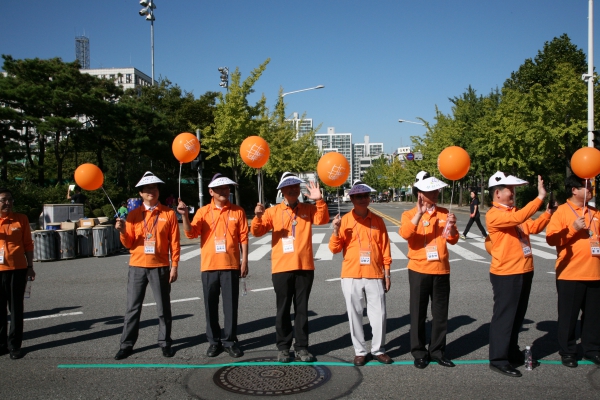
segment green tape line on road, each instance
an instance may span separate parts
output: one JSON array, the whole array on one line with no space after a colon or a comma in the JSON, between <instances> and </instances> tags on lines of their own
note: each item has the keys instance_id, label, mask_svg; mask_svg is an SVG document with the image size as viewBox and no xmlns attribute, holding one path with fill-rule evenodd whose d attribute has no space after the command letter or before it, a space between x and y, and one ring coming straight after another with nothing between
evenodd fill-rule
<instances>
[{"instance_id":1,"label":"green tape line on road","mask_svg":"<svg viewBox=\"0 0 600 400\"><path fill-rule=\"evenodd\" d=\"M249 366L308 366L313 365L343 367L354 367L354 363L336 362L316 362L312 363L296 362L285 363L275 362L240 362L238 363L210 364L196 365L198 364L59 364L56 368L69 369L113 369L136 368L190 369L215 368ZM489 364L489 360L453 360L455 364L465 365L474 364ZM539 360L540 364L560 365L562 361L554 360ZM413 365L414 361L395 361L393 365ZM370 362L364 366L384 366L386 365L376 362ZM593 365L593 362L592 361L579 361L579 365Z\"/></svg>"}]
</instances>

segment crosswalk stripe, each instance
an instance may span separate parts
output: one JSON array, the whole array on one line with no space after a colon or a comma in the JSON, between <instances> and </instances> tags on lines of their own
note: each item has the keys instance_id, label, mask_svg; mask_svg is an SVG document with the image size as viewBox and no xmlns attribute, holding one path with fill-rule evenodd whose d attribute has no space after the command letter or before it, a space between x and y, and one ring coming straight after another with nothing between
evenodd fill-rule
<instances>
[{"instance_id":1,"label":"crosswalk stripe","mask_svg":"<svg viewBox=\"0 0 600 400\"><path fill-rule=\"evenodd\" d=\"M390 243L390 247L392 259L407 259L407 258L404 254L394 243Z\"/></svg>"},{"instance_id":2,"label":"crosswalk stripe","mask_svg":"<svg viewBox=\"0 0 600 400\"><path fill-rule=\"evenodd\" d=\"M398 234L400 233L394 232L388 232L388 235L391 242L396 243L406 243L407 241Z\"/></svg>"},{"instance_id":3,"label":"crosswalk stripe","mask_svg":"<svg viewBox=\"0 0 600 400\"><path fill-rule=\"evenodd\" d=\"M271 249L271 245L269 244L265 244L267 245L261 245L261 246L250 253L249 252L248 259L250 261L257 261L259 260L268 253L269 253Z\"/></svg>"},{"instance_id":4,"label":"crosswalk stripe","mask_svg":"<svg viewBox=\"0 0 600 400\"><path fill-rule=\"evenodd\" d=\"M314 258L322 261L331 260L333 259L333 254L329 249L328 244L320 244Z\"/></svg>"},{"instance_id":5,"label":"crosswalk stripe","mask_svg":"<svg viewBox=\"0 0 600 400\"><path fill-rule=\"evenodd\" d=\"M483 259L483 257L462 247L458 245L451 245L447 246L448 250L458 255L467 260L479 260Z\"/></svg>"},{"instance_id":6,"label":"crosswalk stripe","mask_svg":"<svg viewBox=\"0 0 600 400\"><path fill-rule=\"evenodd\" d=\"M315 233L317 234L313 234L312 239L312 243L314 244L318 244L322 243L323 238L325 237L325 233Z\"/></svg>"},{"instance_id":7,"label":"crosswalk stripe","mask_svg":"<svg viewBox=\"0 0 600 400\"><path fill-rule=\"evenodd\" d=\"M537 256L546 259L555 259L557 258L556 254L552 254L538 249L536 248L532 248L532 252L534 256Z\"/></svg>"},{"instance_id":8,"label":"crosswalk stripe","mask_svg":"<svg viewBox=\"0 0 600 400\"><path fill-rule=\"evenodd\" d=\"M266 236L252 243L254 245L262 245L271 243L272 237L271 239L271 235L266 235Z\"/></svg>"},{"instance_id":9,"label":"crosswalk stripe","mask_svg":"<svg viewBox=\"0 0 600 400\"><path fill-rule=\"evenodd\" d=\"M201 253L201 252L200 248L198 248L194 250L186 253L180 256L180 261L185 261L200 255Z\"/></svg>"}]
</instances>

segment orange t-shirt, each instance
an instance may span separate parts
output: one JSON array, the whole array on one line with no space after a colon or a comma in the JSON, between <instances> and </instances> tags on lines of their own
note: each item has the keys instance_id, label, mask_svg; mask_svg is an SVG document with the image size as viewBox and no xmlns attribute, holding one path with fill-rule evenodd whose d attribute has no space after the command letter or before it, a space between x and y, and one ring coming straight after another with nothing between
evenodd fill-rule
<instances>
[{"instance_id":1,"label":"orange t-shirt","mask_svg":"<svg viewBox=\"0 0 600 400\"><path fill-rule=\"evenodd\" d=\"M422 217L417 226L412 223L412 219L417 213L417 207L406 211L402 214L399 234L408 241L409 250L408 255L409 260L408 265L408 269L425 274L442 275L450 273L450 267L447 247L447 243L456 244L459 238L458 232L454 235L450 235L447 239L442 236L449 213L447 209L436 206L432 213L426 212ZM437 246L438 256L439 260L434 260L428 261L426 246Z\"/></svg>"},{"instance_id":2,"label":"orange t-shirt","mask_svg":"<svg viewBox=\"0 0 600 400\"><path fill-rule=\"evenodd\" d=\"M131 255L130 262L130 266L148 268L152 268L168 266L177 267L180 257L180 236L178 222L174 211L166 206L159 204L150 212L143 203L141 206L131 211L127 216L125 232L120 234L120 239L123 245L130 250ZM145 241L148 234L152 235L149 241L155 241L155 247L154 254L145 254Z\"/></svg>"},{"instance_id":3,"label":"orange t-shirt","mask_svg":"<svg viewBox=\"0 0 600 400\"><path fill-rule=\"evenodd\" d=\"M565 204L559 206L552 216L546 230L546 240L549 245L556 246L557 251L556 274L556 279L567 280L579 280L583 281L600 280L600 257L591 255L590 239L599 241L600 227L600 213L594 207L586 207L585 211L568 200ZM586 227L577 232L573 226L573 222L584 214ZM594 233L592 238L589 234L590 229Z\"/></svg>"},{"instance_id":4,"label":"orange t-shirt","mask_svg":"<svg viewBox=\"0 0 600 400\"><path fill-rule=\"evenodd\" d=\"M314 262L312 242L312 225L323 225L329 223L329 214L327 204L322 200L318 200L315 205L304 203L299 203L294 210L284 203L267 209L260 220L255 216L251 224L251 232L255 237L259 237L272 230L272 252L271 256L272 266L272 273L277 273L298 270L314 270ZM284 238L291 237L294 233L293 251L284 253ZM292 221L297 223L293 229Z\"/></svg>"},{"instance_id":5,"label":"orange t-shirt","mask_svg":"<svg viewBox=\"0 0 600 400\"><path fill-rule=\"evenodd\" d=\"M342 217L339 236L331 235L328 248L335 254L343 251L344 259L342 265L341 278L375 278L380 279L384 278L384 268L389 271L392 260L391 256L389 239L386 226L382 218L368 211L367 216L363 218L359 216L353 210ZM360 265L360 250L370 251L370 264Z\"/></svg>"},{"instance_id":6,"label":"orange t-shirt","mask_svg":"<svg viewBox=\"0 0 600 400\"><path fill-rule=\"evenodd\" d=\"M494 202L493 207L489 209L486 215L486 223L492 246L490 272L496 275L512 275L530 272L534 269L532 256L525 257L520 238L528 243L531 250L529 235L541 232L548 224L550 220L550 214L546 211L535 221L529 218L537 212L543 201L536 197L522 209L510 208ZM520 225L522 232L518 229Z\"/></svg>"},{"instance_id":7,"label":"orange t-shirt","mask_svg":"<svg viewBox=\"0 0 600 400\"><path fill-rule=\"evenodd\" d=\"M240 244L244 243L248 243L248 224L245 212L242 207L229 203L219 210L212 199L211 203L198 210L191 223L192 231L185 231L186 237L193 239L201 236L201 271L224 270L240 269ZM216 241L225 240L225 252L216 252Z\"/></svg>"},{"instance_id":8,"label":"orange t-shirt","mask_svg":"<svg viewBox=\"0 0 600 400\"><path fill-rule=\"evenodd\" d=\"M6 271L27 268L27 260L24 253L33 251L34 245L31 235L30 227L28 219L25 215L11 212L4 218L0 218L0 249L4 248L4 263L0 265L0 271Z\"/></svg>"}]
</instances>

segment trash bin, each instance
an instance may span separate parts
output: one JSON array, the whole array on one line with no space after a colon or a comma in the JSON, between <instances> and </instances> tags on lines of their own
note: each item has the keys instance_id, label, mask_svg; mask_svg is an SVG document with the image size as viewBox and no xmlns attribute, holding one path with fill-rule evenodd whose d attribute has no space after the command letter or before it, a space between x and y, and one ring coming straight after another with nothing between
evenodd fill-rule
<instances>
[{"instance_id":1,"label":"trash bin","mask_svg":"<svg viewBox=\"0 0 600 400\"><path fill-rule=\"evenodd\" d=\"M82 228L78 228L76 232L77 236L78 248L78 255L81 257L89 257L93 255L94 246L92 228L90 227L84 227Z\"/></svg>"},{"instance_id":2,"label":"trash bin","mask_svg":"<svg viewBox=\"0 0 600 400\"><path fill-rule=\"evenodd\" d=\"M108 244L109 238L108 226L97 226L92 228L93 236L93 255L97 257L101 257L109 255L109 248Z\"/></svg>"},{"instance_id":3,"label":"trash bin","mask_svg":"<svg viewBox=\"0 0 600 400\"><path fill-rule=\"evenodd\" d=\"M41 261L52 261L57 259L56 254L56 231L52 230L38 230L33 233L34 239L34 259Z\"/></svg>"},{"instance_id":4,"label":"trash bin","mask_svg":"<svg viewBox=\"0 0 600 400\"><path fill-rule=\"evenodd\" d=\"M57 239L58 259L68 259L75 258L76 254L76 249L75 230L57 230Z\"/></svg>"}]
</instances>

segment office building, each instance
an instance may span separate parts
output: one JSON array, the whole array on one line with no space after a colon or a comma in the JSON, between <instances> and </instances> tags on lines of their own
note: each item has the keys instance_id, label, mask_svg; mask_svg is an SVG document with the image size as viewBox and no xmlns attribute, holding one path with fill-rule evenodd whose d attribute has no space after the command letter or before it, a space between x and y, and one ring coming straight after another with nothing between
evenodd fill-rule
<instances>
[{"instance_id":1,"label":"office building","mask_svg":"<svg viewBox=\"0 0 600 400\"><path fill-rule=\"evenodd\" d=\"M313 128L313 121L311 118L307 118L301 119L298 113L294 111L292 119L286 119L286 122L291 122L294 127L296 131L296 140L303 136L311 132Z\"/></svg>"}]
</instances>

